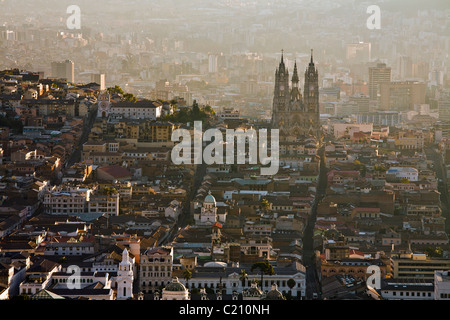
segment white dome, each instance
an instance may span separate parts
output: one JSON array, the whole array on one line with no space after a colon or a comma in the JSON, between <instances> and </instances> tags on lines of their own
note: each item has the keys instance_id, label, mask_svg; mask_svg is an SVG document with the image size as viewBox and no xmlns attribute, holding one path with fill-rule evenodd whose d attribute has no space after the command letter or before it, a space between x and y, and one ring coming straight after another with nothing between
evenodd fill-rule
<instances>
[{"instance_id":1,"label":"white dome","mask_svg":"<svg viewBox=\"0 0 450 320\"><path fill-rule=\"evenodd\" d=\"M225 267L228 265L224 262L215 261L213 262L208 262L204 264L204 267Z\"/></svg>"}]
</instances>

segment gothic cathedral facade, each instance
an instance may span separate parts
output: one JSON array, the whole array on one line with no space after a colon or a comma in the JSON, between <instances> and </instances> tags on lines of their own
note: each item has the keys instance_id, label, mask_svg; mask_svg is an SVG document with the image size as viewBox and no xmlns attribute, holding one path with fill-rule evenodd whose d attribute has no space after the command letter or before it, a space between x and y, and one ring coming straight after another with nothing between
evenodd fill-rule
<instances>
[{"instance_id":1,"label":"gothic cathedral facade","mask_svg":"<svg viewBox=\"0 0 450 320\"><path fill-rule=\"evenodd\" d=\"M297 71L297 65L295 62L292 78L289 79L289 72L284 62L284 58L282 53L281 61L275 75L275 84L272 115L272 128L279 130L280 141L290 142L294 142L302 138L313 136L320 140L321 133L319 103L319 95L318 72L313 61L313 56L311 52L311 60L305 72L303 96L299 87L299 79ZM292 88L289 87L289 80L291 80Z\"/></svg>"}]
</instances>

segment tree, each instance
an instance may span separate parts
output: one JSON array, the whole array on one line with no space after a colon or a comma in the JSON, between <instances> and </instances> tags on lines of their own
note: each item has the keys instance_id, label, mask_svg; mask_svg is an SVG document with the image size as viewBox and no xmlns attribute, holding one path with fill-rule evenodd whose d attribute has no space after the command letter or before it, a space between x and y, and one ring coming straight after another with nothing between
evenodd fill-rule
<instances>
[{"instance_id":1,"label":"tree","mask_svg":"<svg viewBox=\"0 0 450 320\"><path fill-rule=\"evenodd\" d=\"M261 204L261 208L264 210L262 211L266 211L270 208L270 204L268 200L264 198L263 199L262 198L260 202Z\"/></svg>"},{"instance_id":2,"label":"tree","mask_svg":"<svg viewBox=\"0 0 450 320\"><path fill-rule=\"evenodd\" d=\"M294 279L290 278L289 280L288 278L287 284L290 289L290 296L292 296L292 290L295 286L296 285L296 281Z\"/></svg>"},{"instance_id":3,"label":"tree","mask_svg":"<svg viewBox=\"0 0 450 320\"><path fill-rule=\"evenodd\" d=\"M113 87L111 87L107 88L107 92L111 95L118 94L123 95L124 93L124 92L120 86L116 85Z\"/></svg>"},{"instance_id":4,"label":"tree","mask_svg":"<svg viewBox=\"0 0 450 320\"><path fill-rule=\"evenodd\" d=\"M245 282L248 278L248 274L245 269L241 269L239 275L240 275L240 279L242 283L242 287L245 287Z\"/></svg>"},{"instance_id":5,"label":"tree","mask_svg":"<svg viewBox=\"0 0 450 320\"><path fill-rule=\"evenodd\" d=\"M192 277L192 273L189 269L185 269L183 272L183 277L186 281L186 285L188 288L188 283L189 281Z\"/></svg>"},{"instance_id":6,"label":"tree","mask_svg":"<svg viewBox=\"0 0 450 320\"><path fill-rule=\"evenodd\" d=\"M131 93L125 93L127 94L123 94L125 95L123 96L126 101L128 101L133 102L133 103L137 101L137 98Z\"/></svg>"},{"instance_id":7,"label":"tree","mask_svg":"<svg viewBox=\"0 0 450 320\"><path fill-rule=\"evenodd\" d=\"M68 259L66 259L68 258L64 256L58 259L58 263L61 264L66 263Z\"/></svg>"},{"instance_id":8,"label":"tree","mask_svg":"<svg viewBox=\"0 0 450 320\"><path fill-rule=\"evenodd\" d=\"M212 115L215 115L215 111L214 110L211 106L207 105L203 108L204 111Z\"/></svg>"},{"instance_id":9,"label":"tree","mask_svg":"<svg viewBox=\"0 0 450 320\"><path fill-rule=\"evenodd\" d=\"M443 251L441 247L437 247L435 248L430 246L425 249L425 253L430 257L442 257L443 255Z\"/></svg>"},{"instance_id":10,"label":"tree","mask_svg":"<svg viewBox=\"0 0 450 320\"><path fill-rule=\"evenodd\" d=\"M264 286L263 279L264 274L269 275L274 275L275 273L272 265L266 260L267 261L262 262L258 262L253 264L251 268L251 270L252 272L257 269L261 270L260 271L261 279L260 284L261 282L261 289L263 289L263 284Z\"/></svg>"},{"instance_id":11,"label":"tree","mask_svg":"<svg viewBox=\"0 0 450 320\"><path fill-rule=\"evenodd\" d=\"M192 113L195 117L196 116L200 114L200 109L198 104L196 100L193 101L192 109Z\"/></svg>"}]
</instances>

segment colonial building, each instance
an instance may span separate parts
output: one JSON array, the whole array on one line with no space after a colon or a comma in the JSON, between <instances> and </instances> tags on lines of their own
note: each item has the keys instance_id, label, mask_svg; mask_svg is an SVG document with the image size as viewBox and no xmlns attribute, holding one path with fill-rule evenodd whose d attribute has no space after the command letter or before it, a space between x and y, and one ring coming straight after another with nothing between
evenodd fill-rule
<instances>
[{"instance_id":1,"label":"colonial building","mask_svg":"<svg viewBox=\"0 0 450 320\"><path fill-rule=\"evenodd\" d=\"M153 293L161 286L166 286L172 280L173 258L173 248L164 248L149 248L141 255L140 266L140 288L143 293Z\"/></svg>"}]
</instances>

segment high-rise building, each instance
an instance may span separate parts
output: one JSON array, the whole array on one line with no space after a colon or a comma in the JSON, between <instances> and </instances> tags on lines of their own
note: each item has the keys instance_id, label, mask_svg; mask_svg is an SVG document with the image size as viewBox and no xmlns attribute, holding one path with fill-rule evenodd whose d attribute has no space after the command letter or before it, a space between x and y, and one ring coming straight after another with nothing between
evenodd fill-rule
<instances>
[{"instance_id":1,"label":"high-rise building","mask_svg":"<svg viewBox=\"0 0 450 320\"><path fill-rule=\"evenodd\" d=\"M61 79L65 79L69 82L73 83L74 81L74 62L70 60L66 60L62 62L52 62L51 66L52 70L52 77L58 78Z\"/></svg>"},{"instance_id":2,"label":"high-rise building","mask_svg":"<svg viewBox=\"0 0 450 320\"><path fill-rule=\"evenodd\" d=\"M376 67L369 67L369 96L371 100L376 100L378 99L379 89L379 85L382 83L390 82L391 80L391 68L387 67L385 63L378 63Z\"/></svg>"},{"instance_id":3,"label":"high-rise building","mask_svg":"<svg viewBox=\"0 0 450 320\"><path fill-rule=\"evenodd\" d=\"M380 84L380 110L405 111L414 110L414 105L425 104L426 87L425 83L416 81L396 81L394 82L384 82Z\"/></svg>"},{"instance_id":4,"label":"high-rise building","mask_svg":"<svg viewBox=\"0 0 450 320\"><path fill-rule=\"evenodd\" d=\"M208 72L211 73L216 73L218 70L218 56L214 54L210 54L208 57Z\"/></svg>"},{"instance_id":5,"label":"high-rise building","mask_svg":"<svg viewBox=\"0 0 450 320\"><path fill-rule=\"evenodd\" d=\"M412 60L409 56L405 56L401 55L398 59L397 70L399 78L403 80L406 80L407 78L411 78L413 74L413 65Z\"/></svg>"},{"instance_id":6,"label":"high-rise building","mask_svg":"<svg viewBox=\"0 0 450 320\"><path fill-rule=\"evenodd\" d=\"M105 74L100 73L98 74L92 74L91 77L91 81L100 85L100 91L104 91L106 88L106 78Z\"/></svg>"},{"instance_id":7,"label":"high-rise building","mask_svg":"<svg viewBox=\"0 0 450 320\"><path fill-rule=\"evenodd\" d=\"M445 122L450 122L450 96L443 96L445 97L441 97L438 101L438 104L439 120Z\"/></svg>"},{"instance_id":8,"label":"high-rise building","mask_svg":"<svg viewBox=\"0 0 450 320\"><path fill-rule=\"evenodd\" d=\"M312 135L320 138L320 122L319 99L318 72L313 60L313 56L311 52L311 60L305 72L304 89L304 95L302 96L299 86L299 80L296 62L295 64L291 81L293 87L289 89L289 74L282 55L280 63L275 75L275 85L273 103L272 127L279 129L280 141L294 140L298 137Z\"/></svg>"}]
</instances>

